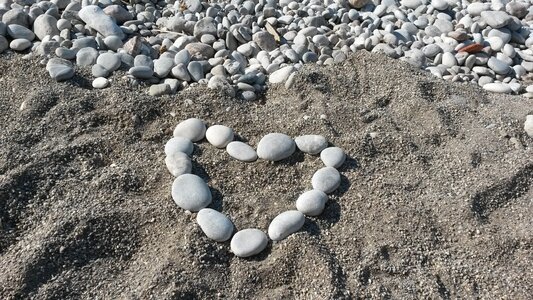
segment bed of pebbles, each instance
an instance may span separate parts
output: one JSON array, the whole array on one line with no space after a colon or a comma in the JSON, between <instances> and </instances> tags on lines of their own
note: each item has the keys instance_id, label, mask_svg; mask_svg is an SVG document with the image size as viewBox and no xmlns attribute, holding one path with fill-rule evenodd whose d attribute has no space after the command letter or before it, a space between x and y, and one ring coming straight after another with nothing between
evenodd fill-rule
<instances>
[{"instance_id":1,"label":"bed of pebbles","mask_svg":"<svg viewBox=\"0 0 533 300\"><path fill-rule=\"evenodd\" d=\"M321 135L309 135L299 136L294 139L282 133L271 133L264 136L257 145L257 151L243 142L233 141L234 137L232 129L222 125L212 125L206 131L206 126L203 121L192 117L178 124L174 131L174 136L165 144L166 165L170 173L176 177L172 186L172 198L179 207L185 210L197 213L197 223L208 238L218 242L225 242L231 238L230 246L233 253L239 257L248 257L258 254L266 248L269 238L274 241L281 241L291 234L301 229L305 221L305 216L317 216L322 213L328 200L327 194L334 192L340 185L341 181L340 174L337 169L344 163L346 156L342 149L335 147L328 147L328 141ZM212 196L209 187L201 177L191 174L192 168L191 158L194 148L193 143L205 138L214 146L221 149L225 148L228 154L239 161L250 162L260 159L271 161L279 161L290 157L297 149L309 155L319 155L325 166L317 171L312 177L311 182L312 189L303 193L296 201L296 210L289 210L281 213L272 220L268 228L268 235L259 229L253 228L242 229L235 233L235 227L230 218L222 213L207 207L212 202Z\"/></svg>"},{"instance_id":2,"label":"bed of pebbles","mask_svg":"<svg viewBox=\"0 0 533 300\"><path fill-rule=\"evenodd\" d=\"M383 53L388 56L401 59L444 79L477 84L491 92L523 94L533 98L533 86L526 90L526 85L533 77L533 8L531 0L456 1L450 0L302 0L235 0L231 1L169 0L164 1L150 0L58 0L46 1L24 0L0 0L0 53L8 49L41 56L51 77L57 80L67 80L75 74L75 65L92 67L93 88L106 88L110 83L108 77L119 68L127 69L133 85L146 80L150 85L150 95L168 94L191 85L202 84L250 100L263 91L267 82L292 84L291 75L306 63L326 65L344 61L349 53L363 50Z\"/></svg>"}]
</instances>

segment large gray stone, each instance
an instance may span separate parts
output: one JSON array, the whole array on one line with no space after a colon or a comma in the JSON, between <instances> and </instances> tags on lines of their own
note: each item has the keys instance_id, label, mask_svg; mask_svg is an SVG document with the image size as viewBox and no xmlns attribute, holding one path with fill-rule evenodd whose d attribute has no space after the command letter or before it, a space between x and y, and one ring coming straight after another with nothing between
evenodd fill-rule
<instances>
[{"instance_id":1,"label":"large gray stone","mask_svg":"<svg viewBox=\"0 0 533 300\"><path fill-rule=\"evenodd\" d=\"M250 146L249 145L239 141L232 141L234 142L231 142L226 146L226 150L230 156L238 160L245 162L252 162L258 159L257 154L255 150Z\"/></svg>"},{"instance_id":2,"label":"large gray stone","mask_svg":"<svg viewBox=\"0 0 533 300\"><path fill-rule=\"evenodd\" d=\"M324 167L315 172L312 178L312 185L314 189L322 191L327 194L331 193L339 187L341 182L341 178L339 172L333 167Z\"/></svg>"},{"instance_id":3,"label":"large gray stone","mask_svg":"<svg viewBox=\"0 0 533 300\"><path fill-rule=\"evenodd\" d=\"M503 11L483 11L482 13L481 11L481 16L486 23L493 28L499 28L504 27L509 24L512 20L512 18L507 12Z\"/></svg>"},{"instance_id":4,"label":"large gray stone","mask_svg":"<svg viewBox=\"0 0 533 300\"><path fill-rule=\"evenodd\" d=\"M322 150L326 148L328 143L325 137L318 135L302 135L304 136L299 136L295 138L295 142L297 146L302 152L314 155L319 154Z\"/></svg>"},{"instance_id":5,"label":"large gray stone","mask_svg":"<svg viewBox=\"0 0 533 300\"><path fill-rule=\"evenodd\" d=\"M16 24L11 24L7 26L7 32L13 39L17 39L21 38L22 39L26 39L32 42L35 38L35 34L29 29L23 26Z\"/></svg>"},{"instance_id":6,"label":"large gray stone","mask_svg":"<svg viewBox=\"0 0 533 300\"><path fill-rule=\"evenodd\" d=\"M225 215L215 210L208 208L204 208L199 211L196 218L197 222L204 233L207 237L218 242L223 242L229 240L234 230L234 226L230 219Z\"/></svg>"},{"instance_id":7,"label":"large gray stone","mask_svg":"<svg viewBox=\"0 0 533 300\"><path fill-rule=\"evenodd\" d=\"M58 81L62 81L67 80L73 77L75 73L74 69L72 65L69 61L59 58L51 58L46 65L46 69L49 73L52 78Z\"/></svg>"},{"instance_id":8,"label":"large gray stone","mask_svg":"<svg viewBox=\"0 0 533 300\"><path fill-rule=\"evenodd\" d=\"M206 131L206 127L203 121L199 119L195 118L190 118L183 121L178 124L175 128L173 133L174 137L182 137L187 138L193 142L201 141L205 136Z\"/></svg>"},{"instance_id":9,"label":"large gray stone","mask_svg":"<svg viewBox=\"0 0 533 300\"><path fill-rule=\"evenodd\" d=\"M195 23L194 30L194 34L193 34L198 40L204 35L211 35L215 37L217 37L217 28L214 19L210 17L204 17Z\"/></svg>"},{"instance_id":10,"label":"large gray stone","mask_svg":"<svg viewBox=\"0 0 533 300\"><path fill-rule=\"evenodd\" d=\"M271 161L278 161L287 158L293 154L295 150L296 146L294 140L290 137L284 134L278 133L271 133L266 135L262 138L258 144L257 149L257 153L259 158Z\"/></svg>"},{"instance_id":11,"label":"large gray stone","mask_svg":"<svg viewBox=\"0 0 533 300\"><path fill-rule=\"evenodd\" d=\"M325 207L326 202L328 201L328 197L323 191L317 190L310 190L300 195L296 202L296 208L301 212L306 215L311 216L316 216L320 215L323 211Z\"/></svg>"},{"instance_id":12,"label":"large gray stone","mask_svg":"<svg viewBox=\"0 0 533 300\"><path fill-rule=\"evenodd\" d=\"M53 16L46 14L45 14L38 16L35 20L33 26L33 30L35 34L39 40L43 40L45 36L50 35L48 36L52 37L56 35L59 35L59 31L57 27L57 21Z\"/></svg>"},{"instance_id":13,"label":"large gray stone","mask_svg":"<svg viewBox=\"0 0 533 300\"><path fill-rule=\"evenodd\" d=\"M78 16L90 27L94 29L98 32L105 37L115 35L119 37L120 39L124 39L125 36L123 32L120 28L111 17L105 14L103 10L99 7L95 5L89 5L84 7L79 11Z\"/></svg>"},{"instance_id":14,"label":"large gray stone","mask_svg":"<svg viewBox=\"0 0 533 300\"><path fill-rule=\"evenodd\" d=\"M209 188L202 178L192 174L183 174L175 179L172 186L172 197L176 204L183 209L195 212L208 206L212 200L212 196Z\"/></svg>"}]
</instances>

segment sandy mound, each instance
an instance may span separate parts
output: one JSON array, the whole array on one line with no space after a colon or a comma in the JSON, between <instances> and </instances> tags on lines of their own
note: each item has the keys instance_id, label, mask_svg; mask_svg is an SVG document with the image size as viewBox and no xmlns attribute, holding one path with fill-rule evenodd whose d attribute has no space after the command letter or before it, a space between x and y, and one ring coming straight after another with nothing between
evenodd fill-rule
<instances>
[{"instance_id":1,"label":"sandy mound","mask_svg":"<svg viewBox=\"0 0 533 300\"><path fill-rule=\"evenodd\" d=\"M89 81L80 76L65 84L52 81L37 61L26 61L6 53L0 57L0 144L0 299L28 298L183 299L226 297L232 299L312 299L374 297L403 299L424 298L525 298L531 294L533 188L533 142L522 129L526 114L533 112L533 99L489 94L474 86L445 83L411 68L405 63L361 52L339 67L308 67L298 75L294 88L273 87L259 103L237 102L209 90L200 88L161 98L148 97L145 90L131 89L120 73L115 76L111 89L91 90ZM317 133L346 150L350 158L342 169L342 186L331 198L322 217L307 220L303 230L281 242L271 244L260 256L245 260L232 256L228 245L208 241L194 221L195 215L188 215L175 205L170 196L172 177L165 168L163 146L178 121L197 116L211 124L220 123L234 128L240 138L255 146L265 133L282 132L292 136ZM207 180L216 199L212 206L230 215L239 229L253 226L265 230L274 215L293 207L298 194L310 188L311 175L321 164L320 159L299 154L281 163L241 163L204 142L195 149L193 172Z\"/></svg>"}]
</instances>

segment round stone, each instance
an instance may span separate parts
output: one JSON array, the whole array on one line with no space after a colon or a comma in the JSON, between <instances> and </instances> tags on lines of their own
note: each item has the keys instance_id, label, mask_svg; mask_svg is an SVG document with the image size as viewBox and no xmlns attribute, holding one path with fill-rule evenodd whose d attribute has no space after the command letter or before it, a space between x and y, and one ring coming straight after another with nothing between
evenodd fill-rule
<instances>
[{"instance_id":1,"label":"round stone","mask_svg":"<svg viewBox=\"0 0 533 300\"><path fill-rule=\"evenodd\" d=\"M47 35L51 37L55 35L59 35L59 31L57 27L57 19L52 16L48 14L43 14L38 16L35 20L33 24L33 31L39 40L43 40Z\"/></svg>"},{"instance_id":2,"label":"round stone","mask_svg":"<svg viewBox=\"0 0 533 300\"><path fill-rule=\"evenodd\" d=\"M263 137L260 141L258 145L257 150L258 157L265 160L274 161L278 161L287 158L293 154L295 150L296 146L294 140L290 137L284 134L278 133L270 133Z\"/></svg>"},{"instance_id":3,"label":"round stone","mask_svg":"<svg viewBox=\"0 0 533 300\"><path fill-rule=\"evenodd\" d=\"M266 247L268 243L268 239L265 233L258 229L248 228L250 229L244 229L236 233L231 240L230 247L232 251L236 256L241 257L249 257L258 254L263 251Z\"/></svg>"},{"instance_id":4,"label":"round stone","mask_svg":"<svg viewBox=\"0 0 533 300\"><path fill-rule=\"evenodd\" d=\"M344 163L346 156L344 152L341 148L337 147L330 147L323 150L320 155L321 159L323 162L327 167L331 167L338 168Z\"/></svg>"},{"instance_id":5,"label":"round stone","mask_svg":"<svg viewBox=\"0 0 533 300\"><path fill-rule=\"evenodd\" d=\"M230 219L225 215L215 210L208 208L204 208L199 211L196 218L197 222L204 233L207 237L218 242L222 242L226 241L231 238L231 236L234 230L234 226Z\"/></svg>"},{"instance_id":6,"label":"round stone","mask_svg":"<svg viewBox=\"0 0 533 300\"><path fill-rule=\"evenodd\" d=\"M326 194L331 193L337 189L340 185L341 179L339 172L333 167L324 167L315 172L312 178L312 185L314 189L322 191Z\"/></svg>"},{"instance_id":7,"label":"round stone","mask_svg":"<svg viewBox=\"0 0 533 300\"><path fill-rule=\"evenodd\" d=\"M206 131L206 127L202 120L195 118L190 118L178 124L174 130L174 137L179 137L179 136L187 138L193 142L201 141L205 136Z\"/></svg>"},{"instance_id":8,"label":"round stone","mask_svg":"<svg viewBox=\"0 0 533 300\"><path fill-rule=\"evenodd\" d=\"M302 135L304 136L299 136L295 138L295 143L299 150L305 153L315 155L319 153L327 147L327 142L326 138L320 135Z\"/></svg>"},{"instance_id":9,"label":"round stone","mask_svg":"<svg viewBox=\"0 0 533 300\"><path fill-rule=\"evenodd\" d=\"M249 145L239 141L234 141L232 142L231 142L227 145L226 150L230 156L240 161L247 162L252 162L258 159L257 154L255 150L250 146Z\"/></svg>"},{"instance_id":10,"label":"round stone","mask_svg":"<svg viewBox=\"0 0 533 300\"><path fill-rule=\"evenodd\" d=\"M317 190L310 190L300 195L296 202L296 206L297 210L308 216L316 216L320 215L323 211L325 207L326 202L328 201L328 197L323 191Z\"/></svg>"},{"instance_id":11,"label":"round stone","mask_svg":"<svg viewBox=\"0 0 533 300\"><path fill-rule=\"evenodd\" d=\"M171 174L175 177L179 177L181 175L190 173L192 169L192 165L191 160L188 155L182 152L174 152L166 156L165 161L167 168Z\"/></svg>"},{"instance_id":12,"label":"round stone","mask_svg":"<svg viewBox=\"0 0 533 300\"><path fill-rule=\"evenodd\" d=\"M274 241L279 241L284 239L291 234L300 230L305 222L305 216L299 211L295 210L291 210L282 213L275 217L270 224L268 230L268 234L270 238Z\"/></svg>"},{"instance_id":13,"label":"round stone","mask_svg":"<svg viewBox=\"0 0 533 300\"><path fill-rule=\"evenodd\" d=\"M178 137L174 137L169 140L165 145L165 146L164 150L166 155L169 156L177 152L181 152L190 155L193 153L194 147L193 143L189 139L179 136Z\"/></svg>"},{"instance_id":14,"label":"round stone","mask_svg":"<svg viewBox=\"0 0 533 300\"><path fill-rule=\"evenodd\" d=\"M218 148L224 148L233 140L234 136L233 130L231 128L221 125L213 125L206 130L205 136L209 143Z\"/></svg>"},{"instance_id":15,"label":"round stone","mask_svg":"<svg viewBox=\"0 0 533 300\"><path fill-rule=\"evenodd\" d=\"M27 49L32 46L32 42L26 39L15 39L9 44L10 48L16 51L23 51Z\"/></svg>"},{"instance_id":16,"label":"round stone","mask_svg":"<svg viewBox=\"0 0 533 300\"><path fill-rule=\"evenodd\" d=\"M110 53L108 52L99 55L96 61L97 64L102 66L106 69L112 72L113 71L117 70L121 65L121 61L120 56L114 53Z\"/></svg>"},{"instance_id":17,"label":"round stone","mask_svg":"<svg viewBox=\"0 0 533 300\"><path fill-rule=\"evenodd\" d=\"M106 78L102 77L97 77L99 78L94 79L92 83L93 88L100 89L102 89L108 87L109 83L109 82Z\"/></svg>"},{"instance_id":18,"label":"round stone","mask_svg":"<svg viewBox=\"0 0 533 300\"><path fill-rule=\"evenodd\" d=\"M208 206L212 200L212 196L209 188L202 178L192 174L183 174L175 179L172 186L172 197L176 204L183 209L195 212Z\"/></svg>"}]
</instances>

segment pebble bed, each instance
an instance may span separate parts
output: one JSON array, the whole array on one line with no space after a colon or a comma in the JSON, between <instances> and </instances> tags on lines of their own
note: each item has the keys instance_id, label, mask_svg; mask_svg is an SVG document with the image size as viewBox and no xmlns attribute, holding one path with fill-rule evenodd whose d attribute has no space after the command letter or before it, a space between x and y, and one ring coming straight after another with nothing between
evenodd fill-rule
<instances>
[{"instance_id":1,"label":"pebble bed","mask_svg":"<svg viewBox=\"0 0 533 300\"><path fill-rule=\"evenodd\" d=\"M328 141L321 135L309 135L299 136L294 139L282 133L270 133L263 137L258 144L256 152L251 146L234 140L234 134L232 129L222 125L214 125L207 128L203 121L195 118L191 118L179 123L174 130L174 136L165 144L166 165L170 173L176 177L173 183L171 192L173 200L182 209L193 212L197 212L197 222L201 229L208 238L218 242L225 242L231 238L230 247L232 252L239 257L249 257L260 253L267 247L269 237L272 241L279 241L300 230L305 222L305 216L317 216L322 213L328 200L327 194L332 193L340 186L341 178L337 168L341 167L346 157L345 153L339 147L328 147ZM298 149L306 154L319 155L325 166L314 173L311 181L313 189L303 193L296 201L296 210L289 210L281 213L272 220L268 228L268 235L259 229L253 228L242 229L234 234L235 226L229 217L222 213L208 207L212 201L212 197L209 187L202 178L191 173L192 168L191 157L194 147L193 142L201 141L204 137L214 146L221 149L225 148L230 156L240 161L247 162L253 162L259 158L270 161L279 161L289 157Z\"/></svg>"},{"instance_id":2,"label":"pebble bed","mask_svg":"<svg viewBox=\"0 0 533 300\"><path fill-rule=\"evenodd\" d=\"M199 0L132 0L128 3L116 0L82 0L22 1L0 0L0 53L8 49L19 52L29 51L28 56L41 56L51 77L59 81L71 79L75 73L75 65L90 67L94 76L93 87L100 89L110 86L109 76L119 68L127 69L132 85L137 86L143 81L150 83L149 94L156 96L173 93L193 85L202 84L251 101L264 92L267 82L292 86L292 75L306 63L329 65L346 60L348 54L363 50L382 53L390 57L404 60L443 79L476 84L491 92L521 94L533 98L533 86L526 86L533 78L533 8L531 0L498 0L477 2L444 0L302 0L243 0L203 2Z\"/></svg>"}]
</instances>

